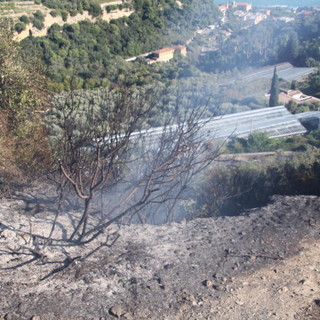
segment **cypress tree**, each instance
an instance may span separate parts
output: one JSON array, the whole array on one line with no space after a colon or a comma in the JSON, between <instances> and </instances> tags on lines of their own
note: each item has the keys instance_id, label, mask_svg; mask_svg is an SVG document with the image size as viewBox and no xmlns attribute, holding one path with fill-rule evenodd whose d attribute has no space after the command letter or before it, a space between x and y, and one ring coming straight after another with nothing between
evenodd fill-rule
<instances>
[{"instance_id":1,"label":"cypress tree","mask_svg":"<svg viewBox=\"0 0 320 320\"><path fill-rule=\"evenodd\" d=\"M279 106L279 80L278 78L276 66L275 65L271 86L269 103L269 107Z\"/></svg>"}]
</instances>

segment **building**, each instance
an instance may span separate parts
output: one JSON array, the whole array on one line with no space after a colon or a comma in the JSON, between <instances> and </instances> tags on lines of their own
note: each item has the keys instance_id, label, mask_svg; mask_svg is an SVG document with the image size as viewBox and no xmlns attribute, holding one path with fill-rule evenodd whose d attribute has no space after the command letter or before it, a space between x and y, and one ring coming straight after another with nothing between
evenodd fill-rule
<instances>
[{"instance_id":1,"label":"building","mask_svg":"<svg viewBox=\"0 0 320 320\"><path fill-rule=\"evenodd\" d=\"M320 103L320 99L317 98L312 96L308 96L302 93L301 91L297 90L289 90L287 91L283 90L279 95L279 102L284 104L290 102L288 101L292 101L298 104L307 103L311 103L316 102Z\"/></svg>"},{"instance_id":2,"label":"building","mask_svg":"<svg viewBox=\"0 0 320 320\"><path fill-rule=\"evenodd\" d=\"M173 47L174 51L175 54L179 54L183 56L186 56L187 54L186 46L182 45L178 45Z\"/></svg>"},{"instance_id":3,"label":"building","mask_svg":"<svg viewBox=\"0 0 320 320\"><path fill-rule=\"evenodd\" d=\"M182 56L186 56L187 54L186 46L182 45L177 45L177 46L160 49L153 52L150 56L150 60L147 64L151 64L155 62L167 62L174 58L174 54L181 54Z\"/></svg>"},{"instance_id":4,"label":"building","mask_svg":"<svg viewBox=\"0 0 320 320\"><path fill-rule=\"evenodd\" d=\"M250 24L255 25L259 23L265 19L266 19L266 16L259 13L252 15L246 15L245 18L246 21L249 21Z\"/></svg>"},{"instance_id":5,"label":"building","mask_svg":"<svg viewBox=\"0 0 320 320\"><path fill-rule=\"evenodd\" d=\"M221 11L223 15L225 15L228 9L228 5L219 5L219 7L218 7L220 11Z\"/></svg>"},{"instance_id":6,"label":"building","mask_svg":"<svg viewBox=\"0 0 320 320\"><path fill-rule=\"evenodd\" d=\"M252 10L252 4L250 3L237 3L237 9L240 10L247 12L251 10Z\"/></svg>"},{"instance_id":7,"label":"building","mask_svg":"<svg viewBox=\"0 0 320 320\"><path fill-rule=\"evenodd\" d=\"M157 50L153 52L145 53L135 57L131 57L126 59L127 62L134 61L138 58L144 58L147 64L152 64L156 62L167 62L174 58L174 54L179 54L183 56L187 56L187 51L186 46L182 45L176 45L178 46L164 48Z\"/></svg>"},{"instance_id":8,"label":"building","mask_svg":"<svg viewBox=\"0 0 320 320\"><path fill-rule=\"evenodd\" d=\"M166 62L172 59L174 56L175 49L173 48L165 48L157 50L152 53L152 59L156 60L158 62Z\"/></svg>"},{"instance_id":9,"label":"building","mask_svg":"<svg viewBox=\"0 0 320 320\"><path fill-rule=\"evenodd\" d=\"M287 23L291 22L295 20L295 18L291 17L278 17L277 20L284 21L286 23Z\"/></svg>"}]
</instances>

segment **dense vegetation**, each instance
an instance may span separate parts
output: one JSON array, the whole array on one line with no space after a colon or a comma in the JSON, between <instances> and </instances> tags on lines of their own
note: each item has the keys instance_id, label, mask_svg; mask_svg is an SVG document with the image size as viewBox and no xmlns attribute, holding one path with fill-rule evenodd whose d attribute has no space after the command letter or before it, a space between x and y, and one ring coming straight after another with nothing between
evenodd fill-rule
<instances>
[{"instance_id":1,"label":"dense vegetation","mask_svg":"<svg viewBox=\"0 0 320 320\"><path fill-rule=\"evenodd\" d=\"M36 59L25 56L15 41L13 41L13 25L7 20L0 20L0 75L0 116L1 120L0 133L0 152L1 156L0 165L0 172L5 171L4 175L9 174L11 183L19 178L21 183L28 174L36 176L47 163L49 154L44 127L42 126L41 113L46 107L46 98L47 94L46 85L46 80L41 65ZM0 190L3 189L2 183L3 173L0 176ZM19 176L20 169L24 173L24 177Z\"/></svg>"},{"instance_id":2,"label":"dense vegetation","mask_svg":"<svg viewBox=\"0 0 320 320\"><path fill-rule=\"evenodd\" d=\"M216 8L210 0L184 0L181 9L174 0L160 0L151 2L150 0L135 0L133 4L135 11L132 15L108 22L100 20L94 24L84 21L74 25L66 25L62 28L55 24L48 31L48 36L41 38L30 37L22 42L23 49L39 54L48 67L48 72L53 90L69 89L69 84L72 77L77 88L93 88L105 86L111 82L121 81L131 72L130 67L121 57L132 56L164 47L169 45L181 43L190 37L197 28L204 27L213 22L218 13Z\"/></svg>"},{"instance_id":3,"label":"dense vegetation","mask_svg":"<svg viewBox=\"0 0 320 320\"><path fill-rule=\"evenodd\" d=\"M266 133L253 133L247 138L232 138L227 145L227 153L248 153L276 151L275 156L269 159L261 156L260 160L224 163L220 166L216 165L201 178L198 183L198 193L191 211L205 216L236 215L250 208L266 205L272 195L278 194L283 195L294 195L298 194L315 195L320 195L320 129L303 136L299 136L276 139L270 139ZM282 151L296 151L289 154Z\"/></svg>"},{"instance_id":4,"label":"dense vegetation","mask_svg":"<svg viewBox=\"0 0 320 320\"><path fill-rule=\"evenodd\" d=\"M315 13L312 17L298 16L295 21L288 23L281 21L264 21L247 29L235 30L229 39L221 44L218 50L212 51L201 57L198 66L200 69L208 72L219 72L236 69L234 68L243 69L250 66L256 67L288 61L297 66L319 66L320 56L319 46L320 42L320 13Z\"/></svg>"},{"instance_id":5,"label":"dense vegetation","mask_svg":"<svg viewBox=\"0 0 320 320\"><path fill-rule=\"evenodd\" d=\"M280 21L266 21L252 27L235 31L230 38L219 42L219 50L209 52L201 56L196 46L201 45L198 41L189 47L188 58L175 60L165 65L146 65L142 59L132 63L124 62L123 57L133 56L173 44L183 43L187 39L191 37L195 29L200 28L216 21L218 13L211 1L185 1L180 8L174 0L164 0L153 2L146 0L136 0L131 4L136 11L132 15L108 22L100 20L95 24L85 21L75 25L66 25L62 27L54 25L49 29L47 37L37 38L30 37L22 42L22 47L40 56L48 67L51 88L56 91L69 90L71 79L74 87L89 89L108 86L112 83L119 83L143 85L155 81L167 82L173 79L199 76L202 72L217 73L252 67L257 67L285 61L289 61L298 66L317 66L320 58L319 47L319 40L320 30L319 25L320 13L304 19L298 17L295 22L287 23Z\"/></svg>"},{"instance_id":6,"label":"dense vegetation","mask_svg":"<svg viewBox=\"0 0 320 320\"><path fill-rule=\"evenodd\" d=\"M96 17L101 16L102 12L99 2L92 0L78 0L72 1L50 0L41 0L41 3L45 6L52 9L55 9L57 13L58 13L63 16L66 15L70 14L71 16L75 16L76 14L80 13L82 14L84 10L88 11L92 16Z\"/></svg>"},{"instance_id":7,"label":"dense vegetation","mask_svg":"<svg viewBox=\"0 0 320 320\"><path fill-rule=\"evenodd\" d=\"M316 72L312 73L308 78L307 82L306 83L306 87L304 90L304 91L306 94L310 94L316 97L320 98L320 68L318 68Z\"/></svg>"},{"instance_id":8,"label":"dense vegetation","mask_svg":"<svg viewBox=\"0 0 320 320\"><path fill-rule=\"evenodd\" d=\"M227 151L231 153L247 153L276 151L280 150L289 151L306 151L308 147L312 146L315 147L320 148L320 130L315 130L303 136L296 136L274 139L269 138L267 134L263 132L258 132L250 134L247 138L239 138L235 137L230 140L227 145Z\"/></svg>"},{"instance_id":9,"label":"dense vegetation","mask_svg":"<svg viewBox=\"0 0 320 320\"><path fill-rule=\"evenodd\" d=\"M200 188L199 196L196 206L199 213L206 216L225 215L236 215L242 212L246 209L265 205L269 201L271 196L276 194L283 195L295 195L300 194L320 196L320 154L319 149L311 149L306 152L295 154L290 157L284 156L280 153L273 161L251 162L245 162L233 165L213 168L210 173L207 171Z\"/></svg>"}]
</instances>

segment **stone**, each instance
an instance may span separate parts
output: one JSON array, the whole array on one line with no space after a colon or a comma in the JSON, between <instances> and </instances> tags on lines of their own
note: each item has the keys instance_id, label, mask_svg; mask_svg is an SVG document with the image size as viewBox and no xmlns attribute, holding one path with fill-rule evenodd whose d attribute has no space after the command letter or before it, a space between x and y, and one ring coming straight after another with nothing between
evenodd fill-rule
<instances>
[{"instance_id":1,"label":"stone","mask_svg":"<svg viewBox=\"0 0 320 320\"><path fill-rule=\"evenodd\" d=\"M9 229L6 229L1 232L1 237L8 240L13 239L17 238L16 237L16 232L13 231Z\"/></svg>"},{"instance_id":2,"label":"stone","mask_svg":"<svg viewBox=\"0 0 320 320\"><path fill-rule=\"evenodd\" d=\"M213 284L211 280L204 280L202 283L205 287L209 288L210 286L211 288Z\"/></svg>"},{"instance_id":3,"label":"stone","mask_svg":"<svg viewBox=\"0 0 320 320\"><path fill-rule=\"evenodd\" d=\"M114 316L118 318L120 318L124 313L125 315L125 313L124 309L120 306L113 306L109 309L109 313Z\"/></svg>"},{"instance_id":4,"label":"stone","mask_svg":"<svg viewBox=\"0 0 320 320\"><path fill-rule=\"evenodd\" d=\"M279 288L278 292L282 292L283 293L288 292L288 288L285 286L280 288Z\"/></svg>"},{"instance_id":5,"label":"stone","mask_svg":"<svg viewBox=\"0 0 320 320\"><path fill-rule=\"evenodd\" d=\"M40 316L36 316L36 315L32 317L31 320L41 320Z\"/></svg>"},{"instance_id":6,"label":"stone","mask_svg":"<svg viewBox=\"0 0 320 320\"><path fill-rule=\"evenodd\" d=\"M126 313L122 315L122 318L128 320L134 320L135 319L133 315L129 313Z\"/></svg>"},{"instance_id":7,"label":"stone","mask_svg":"<svg viewBox=\"0 0 320 320\"><path fill-rule=\"evenodd\" d=\"M213 288L218 291L222 291L223 289L223 287L219 285L214 285Z\"/></svg>"}]
</instances>

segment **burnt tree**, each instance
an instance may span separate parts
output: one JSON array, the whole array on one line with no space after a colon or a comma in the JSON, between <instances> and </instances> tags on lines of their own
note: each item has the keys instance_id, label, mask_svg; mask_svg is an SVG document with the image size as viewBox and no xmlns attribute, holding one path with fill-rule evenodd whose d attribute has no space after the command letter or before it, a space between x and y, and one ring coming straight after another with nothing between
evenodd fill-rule
<instances>
[{"instance_id":1,"label":"burnt tree","mask_svg":"<svg viewBox=\"0 0 320 320\"><path fill-rule=\"evenodd\" d=\"M177 95L173 102L170 110L163 118L161 128L151 128L148 124L155 113L160 112L160 102L165 93L144 89L118 88L112 91L103 90L96 94L85 92L73 92L55 99L55 108L61 111L58 120L60 133L55 135L55 150L59 175L60 190L63 190L61 197L65 197L68 186L83 204L81 214L67 240L82 245L95 239L111 224L122 221L128 223L132 221L145 222L159 213L166 203L166 220L173 220L174 206L193 176L207 166L220 152L219 145L208 144L200 131L209 119L203 120L208 106L194 97L187 99ZM93 212L98 199L102 202L99 218Z\"/></svg>"}]
</instances>

